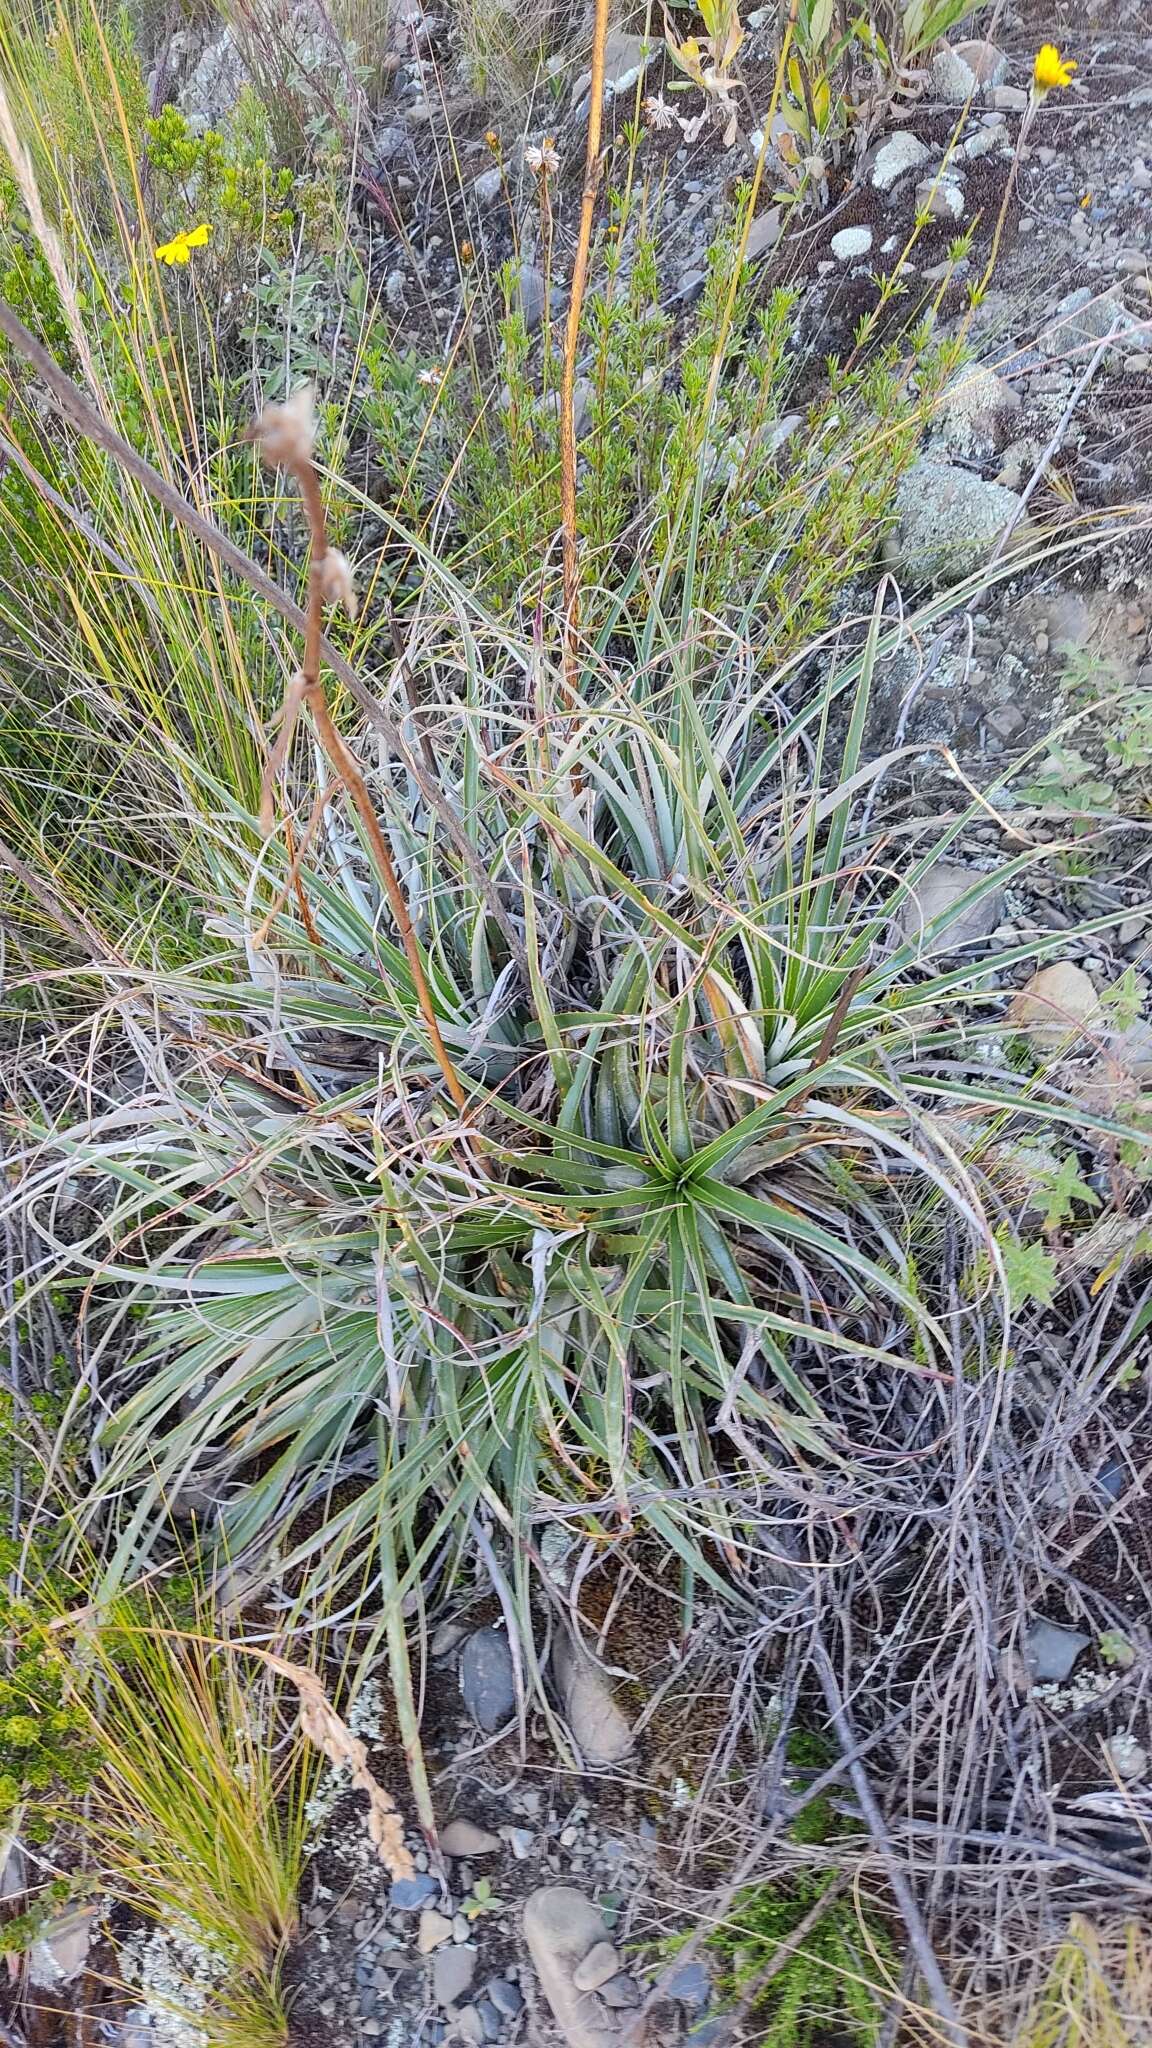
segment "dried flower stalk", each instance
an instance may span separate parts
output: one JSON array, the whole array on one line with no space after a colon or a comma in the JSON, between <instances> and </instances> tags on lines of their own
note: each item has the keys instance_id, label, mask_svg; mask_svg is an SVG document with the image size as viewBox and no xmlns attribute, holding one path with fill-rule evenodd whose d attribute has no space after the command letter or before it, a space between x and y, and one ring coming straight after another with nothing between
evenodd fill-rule
<instances>
[{"instance_id":1,"label":"dried flower stalk","mask_svg":"<svg viewBox=\"0 0 1152 2048\"><path fill-rule=\"evenodd\" d=\"M336 1767L347 1767L354 1787L366 1794L369 1802L368 1833L378 1855L394 1881L410 1878L415 1874L413 1861L404 1839L403 1821L392 1798L374 1777L369 1767L366 1746L351 1730L331 1704L318 1677L309 1670L265 1652L265 1660L295 1688L298 1696L300 1728L306 1739Z\"/></svg>"},{"instance_id":2,"label":"dried flower stalk","mask_svg":"<svg viewBox=\"0 0 1152 2048\"><path fill-rule=\"evenodd\" d=\"M331 719L321 675L322 615L325 603L339 601L354 609L351 569L345 557L329 547L323 502L312 456L315 430L311 387L303 387L281 405L266 405L249 432L267 464L289 470L298 484L311 531L311 556L303 657L286 693L278 737L264 770L260 819L266 831L271 830L274 783L288 755L295 726L302 709L308 709L321 744L360 816L407 958L416 997L434 1055L457 1110L464 1112L468 1098L443 1041L406 900L357 760Z\"/></svg>"}]
</instances>

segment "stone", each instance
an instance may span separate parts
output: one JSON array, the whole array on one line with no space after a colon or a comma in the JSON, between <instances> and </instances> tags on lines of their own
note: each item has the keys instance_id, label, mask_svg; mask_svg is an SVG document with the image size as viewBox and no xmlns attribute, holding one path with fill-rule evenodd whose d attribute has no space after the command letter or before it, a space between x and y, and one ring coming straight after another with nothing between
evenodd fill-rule
<instances>
[{"instance_id":1,"label":"stone","mask_svg":"<svg viewBox=\"0 0 1152 2048\"><path fill-rule=\"evenodd\" d=\"M413 1877L395 1880L390 1886L389 1901L394 1909L407 1912L417 1911L439 1896L441 1888L437 1879L428 1874L419 1874Z\"/></svg>"},{"instance_id":2,"label":"stone","mask_svg":"<svg viewBox=\"0 0 1152 2048\"><path fill-rule=\"evenodd\" d=\"M483 2030L483 2040L493 2043L499 2041L504 2031L503 2016L500 2010L488 2000L482 2000L475 2009L479 2016Z\"/></svg>"},{"instance_id":3,"label":"stone","mask_svg":"<svg viewBox=\"0 0 1152 2048\"><path fill-rule=\"evenodd\" d=\"M1038 970L1024 987L1016 992L1009 1005L1007 1019L1009 1027L1026 1033L1037 1050L1046 1053L1064 1049L1102 1017L1096 991L1087 973L1073 962L1061 961Z\"/></svg>"},{"instance_id":4,"label":"stone","mask_svg":"<svg viewBox=\"0 0 1152 2048\"><path fill-rule=\"evenodd\" d=\"M708 2005L712 1992L712 1985L709 1972L704 1962L698 1959L690 1959L663 1980L662 1989L667 1996L692 2009L701 2010Z\"/></svg>"},{"instance_id":5,"label":"stone","mask_svg":"<svg viewBox=\"0 0 1152 2048\"><path fill-rule=\"evenodd\" d=\"M940 397L937 421L939 437L957 452L966 455L991 453L1002 445L1011 416L1021 408L1020 393L995 371L980 365L964 367L949 383Z\"/></svg>"},{"instance_id":6,"label":"stone","mask_svg":"<svg viewBox=\"0 0 1152 2048\"><path fill-rule=\"evenodd\" d=\"M925 932L934 921L952 911L955 905L984 878L977 869L939 859L921 879L906 902L902 918L905 938L919 945L922 952L952 952L987 938L1001 921L1004 910L1004 890L995 887L957 913L937 933L926 939Z\"/></svg>"},{"instance_id":7,"label":"stone","mask_svg":"<svg viewBox=\"0 0 1152 2048\"><path fill-rule=\"evenodd\" d=\"M1072 358L1081 367L1097 345L1112 332L1115 340L1106 353L1115 359L1122 357L1129 337L1141 331L1141 324L1127 309L1119 296L1120 286L1114 286L1102 293L1095 293L1086 285L1066 295L1057 305L1052 319L1039 335L1039 347L1050 357Z\"/></svg>"},{"instance_id":8,"label":"stone","mask_svg":"<svg viewBox=\"0 0 1152 2048\"><path fill-rule=\"evenodd\" d=\"M897 525L883 545L886 563L914 585L948 586L960 581L986 564L1011 519L1020 512L1021 501L1016 492L929 456L919 457L902 480L896 495ZM1017 550L1034 536L1030 523L1021 516L1013 530L1011 544Z\"/></svg>"},{"instance_id":9,"label":"stone","mask_svg":"<svg viewBox=\"0 0 1152 2048\"><path fill-rule=\"evenodd\" d=\"M964 156L971 160L982 158L1005 145L1006 139L1006 131L1003 123L999 123L996 127L983 128L974 135L968 138L964 145Z\"/></svg>"},{"instance_id":10,"label":"stone","mask_svg":"<svg viewBox=\"0 0 1152 2048\"><path fill-rule=\"evenodd\" d=\"M1033 1681L1050 1682L1063 1682L1070 1674L1080 1653L1089 1646L1090 1637L1080 1632L1042 1618L1030 1624L1024 1640L1024 1660L1029 1675Z\"/></svg>"},{"instance_id":11,"label":"stone","mask_svg":"<svg viewBox=\"0 0 1152 2048\"><path fill-rule=\"evenodd\" d=\"M466 1707L477 1726L485 1733L493 1733L507 1724L516 1711L516 1693L513 1659L506 1632L503 1628L487 1627L474 1632L465 1642L461 1656L460 1683Z\"/></svg>"},{"instance_id":12,"label":"stone","mask_svg":"<svg viewBox=\"0 0 1152 2048\"><path fill-rule=\"evenodd\" d=\"M965 210L965 200L963 190L959 183L943 175L921 181L916 187L915 204L917 213L934 219L955 221L961 218Z\"/></svg>"},{"instance_id":13,"label":"stone","mask_svg":"<svg viewBox=\"0 0 1152 2048\"><path fill-rule=\"evenodd\" d=\"M509 1827L502 1831L515 1859L519 1861L526 1860L532 1853L536 1838L533 1831L527 1828Z\"/></svg>"},{"instance_id":14,"label":"stone","mask_svg":"<svg viewBox=\"0 0 1152 2048\"><path fill-rule=\"evenodd\" d=\"M487 2038L481 2014L475 2005L469 2004L458 2011L454 2024L454 2033L462 2041L475 2044L475 2048L480 2048Z\"/></svg>"},{"instance_id":15,"label":"stone","mask_svg":"<svg viewBox=\"0 0 1152 2048\"><path fill-rule=\"evenodd\" d=\"M936 91L948 105L962 105L971 99L978 99L1000 85L1007 69L1007 56L993 44L979 40L965 40L955 44L943 43L932 64L932 81Z\"/></svg>"},{"instance_id":16,"label":"stone","mask_svg":"<svg viewBox=\"0 0 1152 2048\"><path fill-rule=\"evenodd\" d=\"M897 130L880 145L873 162L870 181L874 188L883 192L889 192L899 179L925 162L930 154L927 148L911 131Z\"/></svg>"},{"instance_id":17,"label":"stone","mask_svg":"<svg viewBox=\"0 0 1152 2048\"><path fill-rule=\"evenodd\" d=\"M608 1936L603 1917L591 1900L573 1887L560 1885L540 1888L529 1896L523 1907L523 1932L543 1994L570 2048L614 2048L621 2038L616 2023L602 2008L595 1993L581 1992L574 1982L575 1967Z\"/></svg>"},{"instance_id":18,"label":"stone","mask_svg":"<svg viewBox=\"0 0 1152 2048\"><path fill-rule=\"evenodd\" d=\"M1146 1083L1152 1080L1152 1024L1142 1018L1121 1029L1108 1028L1104 1034L1104 1052L1108 1060L1116 1062L1125 1072Z\"/></svg>"},{"instance_id":19,"label":"stone","mask_svg":"<svg viewBox=\"0 0 1152 2048\"><path fill-rule=\"evenodd\" d=\"M573 1983L579 1991L595 1991L610 1978L619 1973L621 1965L619 1954L611 1942L602 1939L595 1944L573 1970Z\"/></svg>"},{"instance_id":20,"label":"stone","mask_svg":"<svg viewBox=\"0 0 1152 2048\"><path fill-rule=\"evenodd\" d=\"M849 263L867 254L873 244L873 233L871 228L864 226L843 228L831 237L829 247L834 257L840 262Z\"/></svg>"},{"instance_id":21,"label":"stone","mask_svg":"<svg viewBox=\"0 0 1152 2048\"><path fill-rule=\"evenodd\" d=\"M436 1909L425 1908L420 1915L417 1942L419 1952L425 1955L430 1954L452 1938L453 1922Z\"/></svg>"},{"instance_id":22,"label":"stone","mask_svg":"<svg viewBox=\"0 0 1152 2048\"><path fill-rule=\"evenodd\" d=\"M440 1847L444 1854L456 1858L488 1855L498 1852L503 1846L499 1836L485 1829L463 1816L453 1818L440 1833Z\"/></svg>"},{"instance_id":23,"label":"stone","mask_svg":"<svg viewBox=\"0 0 1152 2048\"><path fill-rule=\"evenodd\" d=\"M495 204L501 197L504 187L504 175L499 167L492 167L479 174L473 181L472 188L473 197L479 205L486 208Z\"/></svg>"},{"instance_id":24,"label":"stone","mask_svg":"<svg viewBox=\"0 0 1152 2048\"><path fill-rule=\"evenodd\" d=\"M746 260L753 261L775 248L783 231L782 208L773 207L755 217L750 227L745 252Z\"/></svg>"},{"instance_id":25,"label":"stone","mask_svg":"<svg viewBox=\"0 0 1152 2048\"><path fill-rule=\"evenodd\" d=\"M599 1987L598 1995L610 2008L623 2010L637 2007L641 2002L641 1990L635 1979L627 1973L620 1973L606 1981Z\"/></svg>"},{"instance_id":26,"label":"stone","mask_svg":"<svg viewBox=\"0 0 1152 2048\"><path fill-rule=\"evenodd\" d=\"M42 1927L30 1947L28 1957L28 1973L31 1983L39 1989L53 1990L68 1984L80 1975L86 1964L92 1933L98 1914L97 1904L68 1908L49 1919Z\"/></svg>"},{"instance_id":27,"label":"stone","mask_svg":"<svg viewBox=\"0 0 1152 2048\"><path fill-rule=\"evenodd\" d=\"M543 321L546 302L545 281L540 271L533 265L525 263L520 265L516 279L516 291L525 325L529 332L534 331Z\"/></svg>"},{"instance_id":28,"label":"stone","mask_svg":"<svg viewBox=\"0 0 1152 2048\"><path fill-rule=\"evenodd\" d=\"M448 2006L459 2002L470 1988L476 1967L478 1952L474 1945L453 1945L437 1949L433 1963L433 1993L437 2004Z\"/></svg>"},{"instance_id":29,"label":"stone","mask_svg":"<svg viewBox=\"0 0 1152 2048\"><path fill-rule=\"evenodd\" d=\"M524 2002L523 1995L518 1986L503 1978L498 1978L489 1983L488 1996L492 2004L499 2012L507 2017L516 2017L522 2009Z\"/></svg>"},{"instance_id":30,"label":"stone","mask_svg":"<svg viewBox=\"0 0 1152 2048\"><path fill-rule=\"evenodd\" d=\"M1148 1751L1130 1732L1122 1731L1113 1735L1105 1742L1104 1747L1109 1764L1122 1781L1131 1782L1144 1776L1148 1768Z\"/></svg>"},{"instance_id":31,"label":"stone","mask_svg":"<svg viewBox=\"0 0 1152 2048\"><path fill-rule=\"evenodd\" d=\"M1001 85L993 89L990 98L992 107L1003 112L1025 112L1029 104L1029 95L1026 88Z\"/></svg>"},{"instance_id":32,"label":"stone","mask_svg":"<svg viewBox=\"0 0 1152 2048\"><path fill-rule=\"evenodd\" d=\"M635 34L613 29L606 38L604 54L604 97L608 99L626 91L635 84L647 69L656 53L657 43ZM587 95L591 80L591 71L586 69L575 81L572 94L572 105L577 108Z\"/></svg>"},{"instance_id":33,"label":"stone","mask_svg":"<svg viewBox=\"0 0 1152 2048\"><path fill-rule=\"evenodd\" d=\"M564 1716L586 1764L593 1767L617 1764L632 1752L632 1734L629 1723L614 1700L608 1684L586 1653L576 1646L565 1631L558 1632L550 1665Z\"/></svg>"}]
</instances>

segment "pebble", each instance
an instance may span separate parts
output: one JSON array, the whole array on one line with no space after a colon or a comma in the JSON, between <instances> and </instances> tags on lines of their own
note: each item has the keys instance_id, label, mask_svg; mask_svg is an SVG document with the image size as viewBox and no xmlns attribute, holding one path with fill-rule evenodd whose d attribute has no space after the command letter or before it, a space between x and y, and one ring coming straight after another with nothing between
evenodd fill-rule
<instances>
[{"instance_id":1,"label":"pebble","mask_svg":"<svg viewBox=\"0 0 1152 2048\"><path fill-rule=\"evenodd\" d=\"M871 228L865 226L845 227L832 236L829 245L832 255L840 262L849 263L866 254L872 247L873 233Z\"/></svg>"},{"instance_id":2,"label":"pebble","mask_svg":"<svg viewBox=\"0 0 1152 2048\"><path fill-rule=\"evenodd\" d=\"M495 167L486 170L474 179L472 189L473 195L479 205L486 207L492 205L500 198L503 188L504 178L500 168Z\"/></svg>"},{"instance_id":3,"label":"pebble","mask_svg":"<svg viewBox=\"0 0 1152 2048\"><path fill-rule=\"evenodd\" d=\"M502 1977L492 1980L488 1987L488 1997L494 2007L501 2013L508 2017L514 2017L522 2010L524 2002L523 1995L517 1986Z\"/></svg>"},{"instance_id":4,"label":"pebble","mask_svg":"<svg viewBox=\"0 0 1152 2048\"><path fill-rule=\"evenodd\" d=\"M384 2025L382 2021L371 2015L362 2019L360 2029L362 2035L367 2038L374 2039L384 2035Z\"/></svg>"},{"instance_id":5,"label":"pebble","mask_svg":"<svg viewBox=\"0 0 1152 2048\"><path fill-rule=\"evenodd\" d=\"M479 2048L486 2038L483 2021L477 2007L473 2005L467 2005L457 2013L453 2030L454 2036Z\"/></svg>"},{"instance_id":6,"label":"pebble","mask_svg":"<svg viewBox=\"0 0 1152 2048\"><path fill-rule=\"evenodd\" d=\"M444 1854L453 1857L483 1856L497 1852L502 1846L499 1836L486 1830L465 1817L456 1817L449 1822L440 1834L440 1846Z\"/></svg>"},{"instance_id":7,"label":"pebble","mask_svg":"<svg viewBox=\"0 0 1152 2048\"><path fill-rule=\"evenodd\" d=\"M451 1938L456 1943L463 1943L468 1941L471 1930L467 1917L462 1913L457 1913L454 1917L451 1924Z\"/></svg>"},{"instance_id":8,"label":"pebble","mask_svg":"<svg viewBox=\"0 0 1152 2048\"><path fill-rule=\"evenodd\" d=\"M528 264L522 264L517 274L517 286L520 306L527 331L532 332L541 324L544 314L546 297L544 278L538 269Z\"/></svg>"},{"instance_id":9,"label":"pebble","mask_svg":"<svg viewBox=\"0 0 1152 2048\"><path fill-rule=\"evenodd\" d=\"M628 2009L638 2006L641 2002L641 1991L635 1979L627 1973L620 1973L600 1985L598 1991L599 1996L611 2009Z\"/></svg>"},{"instance_id":10,"label":"pebble","mask_svg":"<svg viewBox=\"0 0 1152 2048\"><path fill-rule=\"evenodd\" d=\"M918 167L930 156L927 147L911 131L897 130L882 143L875 156L871 174L871 184L879 191L888 192L901 176Z\"/></svg>"},{"instance_id":11,"label":"pebble","mask_svg":"<svg viewBox=\"0 0 1152 2048\"><path fill-rule=\"evenodd\" d=\"M951 953L987 938L1000 922L1006 905L1002 888L990 888L977 901L958 911L955 906L985 879L978 870L940 859L925 873L909 897L903 913L904 935L927 953ZM940 930L926 936L928 927L941 918L947 919Z\"/></svg>"},{"instance_id":12,"label":"pebble","mask_svg":"<svg viewBox=\"0 0 1152 2048\"><path fill-rule=\"evenodd\" d=\"M1011 1029L1025 1031L1039 1053L1048 1054L1061 1050L1077 1039L1101 1017L1095 989L1087 973L1073 962L1061 961L1038 970L1023 987L1013 995L1008 1011L1007 1022ZM1035 1625L1038 1630L1048 1630L1053 1624L1041 1621Z\"/></svg>"},{"instance_id":13,"label":"pebble","mask_svg":"<svg viewBox=\"0 0 1152 2048\"><path fill-rule=\"evenodd\" d=\"M688 1960L665 1981L664 1988L668 1996L691 2008L701 2010L708 2004L712 1990L711 1979L706 1965L698 1959Z\"/></svg>"},{"instance_id":14,"label":"pebble","mask_svg":"<svg viewBox=\"0 0 1152 2048\"><path fill-rule=\"evenodd\" d=\"M960 185L945 178L935 178L922 180L916 187L915 202L917 213L936 219L957 220L961 218L965 209L964 193Z\"/></svg>"},{"instance_id":15,"label":"pebble","mask_svg":"<svg viewBox=\"0 0 1152 2048\"><path fill-rule=\"evenodd\" d=\"M508 1722L515 1712L516 1700L513 1660L506 1633L502 1628L486 1627L471 1634L463 1646L460 1667L460 1684L466 1707L477 1726L485 1733L494 1733Z\"/></svg>"},{"instance_id":16,"label":"pebble","mask_svg":"<svg viewBox=\"0 0 1152 2048\"><path fill-rule=\"evenodd\" d=\"M433 1963L433 1992L437 2003L445 2006L457 2003L469 1989L476 1968L477 1950L474 1946L454 1945L437 1949Z\"/></svg>"},{"instance_id":17,"label":"pebble","mask_svg":"<svg viewBox=\"0 0 1152 2048\"><path fill-rule=\"evenodd\" d=\"M503 2016L498 2008L488 2000L482 2000L476 2008L483 2027L483 2036L486 2041L495 2042L499 2040L503 2032Z\"/></svg>"},{"instance_id":18,"label":"pebble","mask_svg":"<svg viewBox=\"0 0 1152 2048\"><path fill-rule=\"evenodd\" d=\"M1110 1737L1104 1745L1109 1762L1121 1780L1128 1782L1141 1778L1147 1770L1149 1761L1146 1749L1131 1733L1122 1731Z\"/></svg>"},{"instance_id":19,"label":"pebble","mask_svg":"<svg viewBox=\"0 0 1152 2048\"><path fill-rule=\"evenodd\" d=\"M443 1913L433 1909L424 1909L420 1916L417 1946L420 1953L427 1956L454 1936L454 1924Z\"/></svg>"},{"instance_id":20,"label":"pebble","mask_svg":"<svg viewBox=\"0 0 1152 2048\"><path fill-rule=\"evenodd\" d=\"M533 1830L511 1827L502 1831L515 1859L523 1861L528 1858L532 1852L536 1838Z\"/></svg>"},{"instance_id":21,"label":"pebble","mask_svg":"<svg viewBox=\"0 0 1152 2048\"><path fill-rule=\"evenodd\" d=\"M440 1894L440 1883L430 1875L417 1875L412 1878L398 1879L391 1884L389 1892L389 1902L394 1909L407 1912L419 1910Z\"/></svg>"},{"instance_id":22,"label":"pebble","mask_svg":"<svg viewBox=\"0 0 1152 2048\"><path fill-rule=\"evenodd\" d=\"M1029 1674L1034 1680L1044 1682L1063 1682L1070 1674L1081 1652L1089 1646L1090 1638L1081 1632L1042 1618L1031 1623L1024 1640L1024 1658Z\"/></svg>"},{"instance_id":23,"label":"pebble","mask_svg":"<svg viewBox=\"0 0 1152 2048\"><path fill-rule=\"evenodd\" d=\"M572 1980L578 1990L588 1992L595 1991L620 1972L620 1956L612 1943L602 1940L595 1943L585 1956L573 1969Z\"/></svg>"}]
</instances>

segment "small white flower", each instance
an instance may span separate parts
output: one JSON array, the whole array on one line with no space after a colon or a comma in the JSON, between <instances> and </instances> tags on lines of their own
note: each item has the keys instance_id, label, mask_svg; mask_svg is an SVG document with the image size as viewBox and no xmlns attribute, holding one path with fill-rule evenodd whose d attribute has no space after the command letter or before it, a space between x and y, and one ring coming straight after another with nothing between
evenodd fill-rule
<instances>
[{"instance_id":1,"label":"small white flower","mask_svg":"<svg viewBox=\"0 0 1152 2048\"><path fill-rule=\"evenodd\" d=\"M560 160L551 137L545 137L539 146L530 146L524 150L524 164L537 175L544 173L553 174L560 170Z\"/></svg>"},{"instance_id":2,"label":"small white flower","mask_svg":"<svg viewBox=\"0 0 1152 2048\"><path fill-rule=\"evenodd\" d=\"M420 371L416 380L422 386L439 389L444 380L445 372L440 368L432 366Z\"/></svg>"},{"instance_id":3,"label":"small white flower","mask_svg":"<svg viewBox=\"0 0 1152 2048\"><path fill-rule=\"evenodd\" d=\"M654 130L667 130L674 126L677 118L675 112L661 94L654 94L645 99L642 106L642 111L647 125Z\"/></svg>"}]
</instances>

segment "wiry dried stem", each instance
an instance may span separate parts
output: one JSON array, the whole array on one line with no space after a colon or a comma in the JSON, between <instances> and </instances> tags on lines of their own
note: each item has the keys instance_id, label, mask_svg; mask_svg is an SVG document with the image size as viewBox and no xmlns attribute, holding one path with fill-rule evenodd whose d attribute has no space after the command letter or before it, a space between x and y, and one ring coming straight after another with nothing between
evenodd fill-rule
<instances>
[{"instance_id":1,"label":"wiry dried stem","mask_svg":"<svg viewBox=\"0 0 1152 2048\"><path fill-rule=\"evenodd\" d=\"M302 667L286 694L279 738L265 771L262 811L266 830L271 824L272 779L286 757L295 721L302 707L309 709L320 743L345 786L361 820L407 958L416 997L434 1055L457 1110L466 1111L467 1096L441 1035L408 906L357 760L331 718L321 674L323 604L338 601L353 609L351 574L344 557L329 547L323 503L312 458L313 425L310 389L295 393L283 406L267 406L250 431L268 464L285 468L296 478L309 522L312 549Z\"/></svg>"},{"instance_id":2,"label":"wiry dried stem","mask_svg":"<svg viewBox=\"0 0 1152 2048\"><path fill-rule=\"evenodd\" d=\"M577 638L579 627L579 582L576 479L575 386L581 315L588 268L594 205L598 186L609 0L596 0L593 35L584 186L566 329L560 412L561 496L565 622L564 637L564 681L570 709L576 705Z\"/></svg>"}]
</instances>

